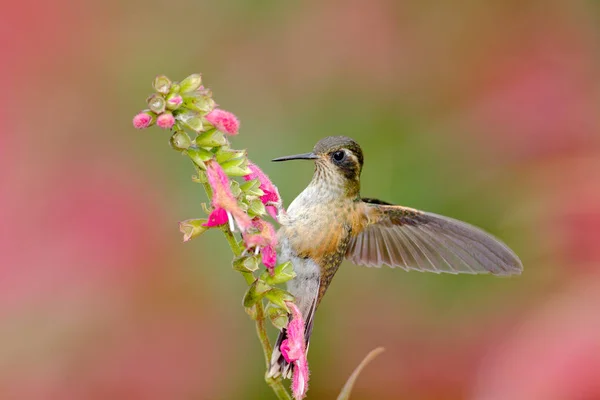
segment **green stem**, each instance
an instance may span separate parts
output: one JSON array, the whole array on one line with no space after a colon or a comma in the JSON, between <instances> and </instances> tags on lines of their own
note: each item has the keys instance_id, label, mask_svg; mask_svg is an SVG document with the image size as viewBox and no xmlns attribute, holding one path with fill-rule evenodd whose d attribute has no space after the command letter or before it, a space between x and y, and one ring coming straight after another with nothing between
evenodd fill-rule
<instances>
[{"instance_id":1,"label":"green stem","mask_svg":"<svg viewBox=\"0 0 600 400\"><path fill-rule=\"evenodd\" d=\"M265 313L263 301L261 300L255 304L256 316L256 329L259 340L262 346L267 370L269 369L272 352L272 347L267 334L265 324ZM265 376L265 381L271 388L279 400L293 400L284 386L280 377L274 378ZM235 257L238 257L242 254L243 250L239 245L233 234L227 225L222 227L222 231ZM250 285L254 282L255 278L252 273L242 273L248 285ZM211 186L207 183L202 184L210 200L212 193Z\"/></svg>"}]
</instances>

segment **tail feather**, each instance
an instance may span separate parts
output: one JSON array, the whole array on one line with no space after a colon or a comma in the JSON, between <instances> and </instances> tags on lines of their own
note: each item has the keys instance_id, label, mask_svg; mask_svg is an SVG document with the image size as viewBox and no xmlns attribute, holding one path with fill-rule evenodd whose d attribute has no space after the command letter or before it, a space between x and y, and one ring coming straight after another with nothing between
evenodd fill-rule
<instances>
[{"instance_id":1,"label":"tail feather","mask_svg":"<svg viewBox=\"0 0 600 400\"><path fill-rule=\"evenodd\" d=\"M291 379L293 371L293 364L287 362L280 349L281 344L287 337L287 331L284 327L278 335L272 354L270 366L267 375L269 377L277 378L281 375L284 379ZM304 316L305 322L305 329L304 334L306 351L308 353L310 337L312 333L314 316L316 309L316 297L308 311Z\"/></svg>"}]
</instances>

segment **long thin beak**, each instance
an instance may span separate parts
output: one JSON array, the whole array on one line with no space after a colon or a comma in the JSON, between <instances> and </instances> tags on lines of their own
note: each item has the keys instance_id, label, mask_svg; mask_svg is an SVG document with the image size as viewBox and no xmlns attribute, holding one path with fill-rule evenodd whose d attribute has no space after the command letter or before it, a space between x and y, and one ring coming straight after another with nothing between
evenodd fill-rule
<instances>
[{"instance_id":1,"label":"long thin beak","mask_svg":"<svg viewBox=\"0 0 600 400\"><path fill-rule=\"evenodd\" d=\"M288 156L281 157L273 159L272 161L275 162L294 160L312 160L320 158L312 152L309 153L306 153Z\"/></svg>"}]
</instances>

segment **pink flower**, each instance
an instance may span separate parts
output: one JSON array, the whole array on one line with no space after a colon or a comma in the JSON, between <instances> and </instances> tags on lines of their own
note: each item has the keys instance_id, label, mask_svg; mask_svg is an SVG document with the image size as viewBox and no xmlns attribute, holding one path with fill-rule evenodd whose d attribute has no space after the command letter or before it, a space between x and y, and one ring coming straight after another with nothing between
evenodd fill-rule
<instances>
[{"instance_id":1,"label":"pink flower","mask_svg":"<svg viewBox=\"0 0 600 400\"><path fill-rule=\"evenodd\" d=\"M151 125L153 117L149 114L146 112L139 112L133 119L133 124L136 129L143 129L148 127Z\"/></svg>"},{"instance_id":2,"label":"pink flower","mask_svg":"<svg viewBox=\"0 0 600 400\"><path fill-rule=\"evenodd\" d=\"M223 210L230 213L242 232L252 225L252 220L239 206L236 199L231 192L228 178L224 171L217 161L211 160L206 163L207 169L206 171L208 182L213 192L212 203L214 210L209 217L207 224L211 223L211 217L213 217L213 223L217 224L223 220Z\"/></svg>"},{"instance_id":3,"label":"pink flower","mask_svg":"<svg viewBox=\"0 0 600 400\"><path fill-rule=\"evenodd\" d=\"M288 324L286 329L287 333L287 338L280 344L280 350L286 361L290 363L294 363L294 368L292 382L292 392L296 400L303 399L306 395L308 388L309 372L306 354L304 331L305 331L305 325L302 314L296 305L291 302L285 302L292 312L292 319Z\"/></svg>"},{"instance_id":4,"label":"pink flower","mask_svg":"<svg viewBox=\"0 0 600 400\"><path fill-rule=\"evenodd\" d=\"M202 226L212 227L219 226L227 223L228 221L228 216L226 210L222 208L215 208L211 213L208 218L208 221Z\"/></svg>"},{"instance_id":5,"label":"pink flower","mask_svg":"<svg viewBox=\"0 0 600 400\"><path fill-rule=\"evenodd\" d=\"M248 167L252 172L243 178L247 181L257 179L260 183L260 188L265 194L260 198L262 203L266 205L267 212L277 221L278 212L282 209L282 202L277 187L273 184L265 173L257 166L253 163L249 161Z\"/></svg>"},{"instance_id":6,"label":"pink flower","mask_svg":"<svg viewBox=\"0 0 600 400\"><path fill-rule=\"evenodd\" d=\"M244 242L247 249L256 248L261 248L261 256L263 264L272 272L276 264L276 255L275 248L277 245L277 236L273 225L259 218L255 218L252 222L252 225L248 231L243 234Z\"/></svg>"},{"instance_id":7,"label":"pink flower","mask_svg":"<svg viewBox=\"0 0 600 400\"><path fill-rule=\"evenodd\" d=\"M220 131L226 133L230 135L234 135L238 134L239 126L240 125L239 121L235 115L227 111L219 109L215 109L205 116L206 120L208 121Z\"/></svg>"},{"instance_id":8,"label":"pink flower","mask_svg":"<svg viewBox=\"0 0 600 400\"><path fill-rule=\"evenodd\" d=\"M168 129L172 128L175 123L175 119L171 112L164 112L157 117L157 121L156 122L158 126L164 129Z\"/></svg>"}]
</instances>

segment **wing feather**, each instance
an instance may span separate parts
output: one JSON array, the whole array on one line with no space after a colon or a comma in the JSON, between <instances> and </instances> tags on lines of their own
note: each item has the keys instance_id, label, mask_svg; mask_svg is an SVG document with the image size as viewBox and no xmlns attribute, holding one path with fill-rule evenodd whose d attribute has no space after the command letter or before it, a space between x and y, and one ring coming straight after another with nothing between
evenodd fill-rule
<instances>
[{"instance_id":1,"label":"wing feather","mask_svg":"<svg viewBox=\"0 0 600 400\"><path fill-rule=\"evenodd\" d=\"M472 274L491 273L497 275L509 275L522 273L522 265L518 257L503 243L491 235L476 227L454 219L401 206L395 206L376 200L368 200L364 205L368 223L359 234L353 236L347 250L346 257L356 264L370 266L386 265L411 270L427 271L437 273L467 273Z\"/></svg>"}]
</instances>

